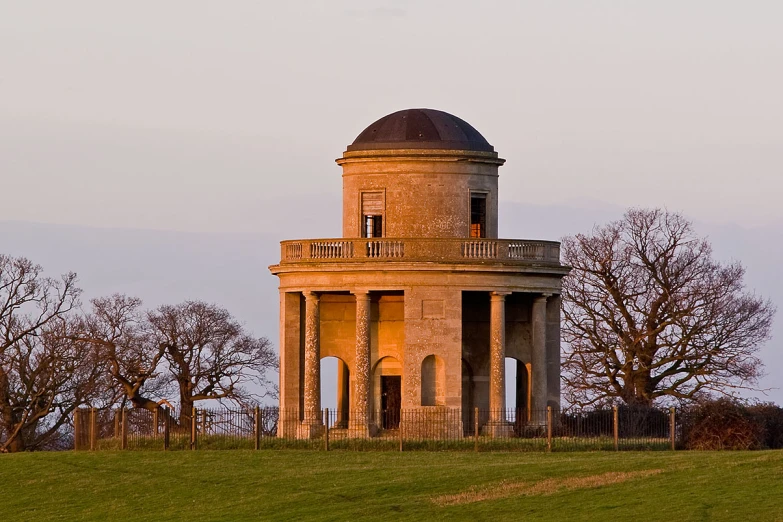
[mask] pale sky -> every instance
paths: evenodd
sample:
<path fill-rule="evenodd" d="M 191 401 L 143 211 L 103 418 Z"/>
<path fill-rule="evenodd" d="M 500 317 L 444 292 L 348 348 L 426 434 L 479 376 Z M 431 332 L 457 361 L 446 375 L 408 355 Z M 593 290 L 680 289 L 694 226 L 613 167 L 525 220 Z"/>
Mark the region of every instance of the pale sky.
<path fill-rule="evenodd" d="M 0 1 L 0 219 L 98 226 L 220 232 L 261 232 L 279 224 L 277 210 L 296 206 L 297 195 L 339 221 L 340 171 L 333 161 L 364 127 L 385 114 L 408 107 L 431 107 L 454 113 L 474 125 L 509 162 L 501 170 L 501 199 L 520 203 L 670 207 L 699 220 L 746 225 L 782 224 L 781 183 L 783 164 L 783 4 L 779 1 L 535 1 L 290 1 L 44 1 Z"/>
<path fill-rule="evenodd" d="M 783 286 L 778 275 L 783 257 L 783 182 L 783 2 L 775 1 L 422 1 L 134 1 L 0 1 L 0 220 L 118 228 L 261 235 L 264 239 L 213 240 L 204 236 L 164 236 L 93 232 L 51 229 L 35 234 L 26 226 L 8 229 L 0 239 L 0 251 L 32 257 L 54 273 L 77 269 L 89 295 L 134 292 L 151 305 L 195 298 L 217 301 L 245 320 L 256 333 L 277 340 L 276 280 L 265 268 L 277 260 L 279 238 L 339 236 L 341 173 L 334 161 L 366 126 L 388 113 L 414 106 L 449 111 L 473 124 L 508 162 L 500 171 L 501 232 L 510 236 L 558 239 L 559 234 L 590 230 L 590 216 L 617 216 L 628 206 L 663 206 L 683 212 L 711 235 L 720 259 L 738 258 L 748 266 L 748 286 L 783 304 Z M 783 401 L 780 385 L 782 322 L 777 321 L 775 337 L 761 352 L 769 372 L 761 387 L 776 388 L 769 397 Z"/>

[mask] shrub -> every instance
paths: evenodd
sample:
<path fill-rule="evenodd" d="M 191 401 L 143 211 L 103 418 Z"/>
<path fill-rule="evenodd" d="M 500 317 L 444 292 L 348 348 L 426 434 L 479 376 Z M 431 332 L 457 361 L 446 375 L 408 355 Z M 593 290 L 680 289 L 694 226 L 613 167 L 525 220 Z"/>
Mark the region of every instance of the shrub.
<path fill-rule="evenodd" d="M 763 444 L 766 448 L 773 449 L 779 449 L 783 448 L 783 408 L 772 403 L 760 403 L 748 407 L 749 412 L 764 429 L 764 435 Z"/>
<path fill-rule="evenodd" d="M 683 428 L 683 443 L 687 449 L 708 450 L 738 450 L 759 449 L 764 446 L 765 438 L 765 427 L 746 405 L 735 399 L 722 398 L 696 404 L 690 407 L 683 412 L 682 424 Z"/>

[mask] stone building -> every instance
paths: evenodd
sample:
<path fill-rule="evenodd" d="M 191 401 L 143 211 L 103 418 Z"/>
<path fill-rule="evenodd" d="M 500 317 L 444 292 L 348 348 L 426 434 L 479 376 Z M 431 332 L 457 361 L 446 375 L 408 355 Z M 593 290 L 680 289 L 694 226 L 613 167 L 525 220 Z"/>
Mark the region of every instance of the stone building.
<path fill-rule="evenodd" d="M 517 360 L 517 408 L 526 408 L 528 417 L 550 406 L 560 406 L 560 287 L 568 268 L 559 263 L 559 242 L 498 239 L 498 169 L 505 161 L 475 128 L 453 115 L 430 109 L 410 109 L 389 114 L 364 129 L 336 162 L 343 168 L 343 233 L 341 238 L 288 240 L 281 243 L 281 261 L 269 269 L 280 281 L 280 406 L 289 422 L 281 422 L 281 434 L 307 436 L 319 433 L 320 417 L 320 359 L 331 356 L 338 358 L 338 407 L 343 423 L 367 432 L 398 427 L 400 409 L 426 413 L 461 409 L 455 429 L 469 431 L 476 406 L 482 410 L 481 429 L 490 434 L 505 430 L 505 357 Z"/>

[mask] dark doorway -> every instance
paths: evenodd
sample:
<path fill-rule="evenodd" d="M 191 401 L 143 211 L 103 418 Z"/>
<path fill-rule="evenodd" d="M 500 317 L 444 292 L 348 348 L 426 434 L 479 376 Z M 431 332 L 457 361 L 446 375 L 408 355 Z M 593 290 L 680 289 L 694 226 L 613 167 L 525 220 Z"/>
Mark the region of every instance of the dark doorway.
<path fill-rule="evenodd" d="M 465 435 L 472 435 L 474 431 L 474 418 L 475 414 L 474 407 L 474 392 L 475 386 L 472 369 L 465 359 L 462 359 L 462 420 Z"/>
<path fill-rule="evenodd" d="M 363 237 L 370 238 L 379 238 L 383 236 L 382 217 L 381 215 L 365 215 L 364 218 Z"/>
<path fill-rule="evenodd" d="M 381 423 L 383 429 L 395 429 L 399 428 L 400 420 L 401 398 L 401 376 L 381 376 Z"/>

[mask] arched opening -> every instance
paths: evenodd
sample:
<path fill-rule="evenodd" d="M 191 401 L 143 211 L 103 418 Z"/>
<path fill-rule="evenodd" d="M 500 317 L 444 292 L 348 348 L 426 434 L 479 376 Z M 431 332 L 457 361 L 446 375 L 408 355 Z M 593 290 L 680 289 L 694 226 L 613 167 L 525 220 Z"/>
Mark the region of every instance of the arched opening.
<path fill-rule="evenodd" d="M 348 427 L 350 403 L 350 371 L 347 364 L 340 358 L 330 356 L 321 359 L 321 406 L 330 410 L 330 424 L 337 428 Z"/>
<path fill-rule="evenodd" d="M 402 365 L 396 358 L 388 356 L 380 359 L 376 364 L 373 370 L 373 394 L 374 418 L 381 429 L 398 429 L 400 424 L 402 379 Z"/>
<path fill-rule="evenodd" d="M 435 355 L 429 355 L 422 360 L 421 373 L 421 406 L 442 406 L 446 404 L 445 395 L 445 364 L 442 358 Z"/>
<path fill-rule="evenodd" d="M 529 365 L 515 358 L 505 357 L 505 384 L 506 406 L 508 413 L 507 417 L 509 421 L 526 421 L 529 417 L 530 392 Z"/>

